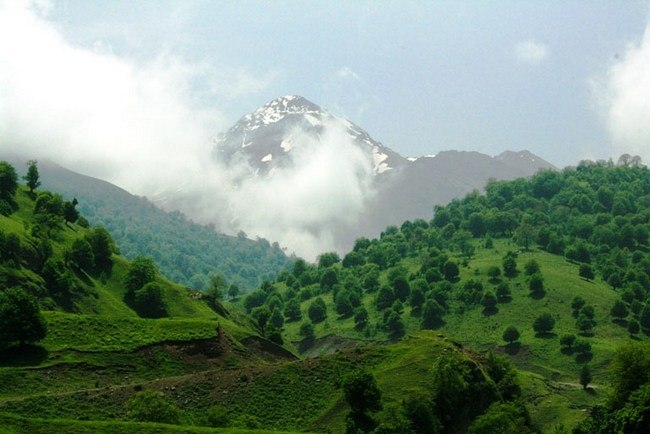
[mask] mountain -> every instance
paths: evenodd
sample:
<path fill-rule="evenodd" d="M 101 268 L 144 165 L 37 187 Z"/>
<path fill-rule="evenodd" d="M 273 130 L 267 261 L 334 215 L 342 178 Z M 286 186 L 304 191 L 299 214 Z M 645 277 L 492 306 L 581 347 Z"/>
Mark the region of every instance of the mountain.
<path fill-rule="evenodd" d="M 111 234 L 123 255 L 131 259 L 139 255 L 151 256 L 164 275 L 178 283 L 197 289 L 204 289 L 211 274 L 220 274 L 230 283 L 236 283 L 243 291 L 257 287 L 263 280 L 272 278 L 283 268 L 290 264 L 290 260 L 277 244 L 272 244 L 263 239 L 251 240 L 241 236 L 229 236 L 216 232 L 213 227 L 198 225 L 179 212 L 166 212 L 156 206 L 146 198 L 136 196 L 108 182 L 78 173 L 47 160 L 42 160 L 37 162 L 42 188 L 61 194 L 68 199 L 76 198 L 79 202 L 78 209 L 93 225 L 105 227 Z M 24 166 L 25 159 L 10 157 L 6 159 L 15 166 L 19 173 Z"/>
<path fill-rule="evenodd" d="M 355 146 L 364 151 L 372 165 L 373 173 L 380 174 L 404 166 L 407 161 L 398 154 L 371 138 L 367 132 L 347 120 L 338 117 L 300 96 L 290 95 L 273 100 L 251 113 L 245 115 L 229 130 L 217 138 L 215 149 L 215 157 L 229 165 L 245 162 L 249 167 L 253 175 L 270 176 L 276 171 L 292 166 L 295 155 L 305 143 L 305 137 L 318 141 L 325 134 L 327 129 L 339 128 L 351 139 Z"/>
<path fill-rule="evenodd" d="M 344 210 L 347 218 L 325 219 L 305 226 L 305 230 L 327 232 L 336 250 L 343 251 L 349 248 L 358 236 L 375 237 L 387 226 L 419 218 L 429 220 L 432 216 L 433 206 L 460 197 L 473 190 L 481 190 L 490 178 L 505 180 L 531 176 L 541 169 L 554 169 L 553 165 L 527 151 L 514 152 L 508 151 L 493 157 L 478 152 L 446 151 L 434 155 L 407 159 L 371 137 L 366 131 L 348 120 L 336 116 L 303 97 L 292 95 L 273 100 L 251 113 L 245 115 L 231 128 L 217 138 L 213 152 L 213 159 L 229 167 L 238 167 L 232 183 L 238 187 L 246 183 L 265 185 L 276 183 L 278 177 L 286 177 L 307 167 L 317 176 L 322 171 L 337 173 L 344 179 L 343 188 L 360 196 Z M 291 194 L 283 190 L 285 197 Z"/>

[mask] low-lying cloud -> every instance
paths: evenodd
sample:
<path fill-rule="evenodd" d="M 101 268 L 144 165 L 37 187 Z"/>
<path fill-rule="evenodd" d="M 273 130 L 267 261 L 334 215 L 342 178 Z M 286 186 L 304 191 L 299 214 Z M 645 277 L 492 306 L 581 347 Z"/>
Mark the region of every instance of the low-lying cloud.
<path fill-rule="evenodd" d="M 647 163 L 650 159 L 650 25 L 645 30 L 642 40 L 638 43 L 630 44 L 622 57 L 610 67 L 605 84 L 596 88 L 597 97 L 604 110 L 605 120 L 613 142 L 618 152 L 640 155 Z"/>
<path fill-rule="evenodd" d="M 18 154 L 27 158 L 50 159 L 73 170 L 110 181 L 136 194 L 165 199 L 162 203 L 171 208 L 178 208 L 200 223 L 214 223 L 217 229 L 234 234 L 243 229 L 250 237 L 259 236 L 278 242 L 290 251 L 313 259 L 320 252 L 340 247 L 334 244 L 335 232 L 359 216 L 371 192 L 372 167 L 365 155 L 351 144 L 349 136 L 335 128 L 328 128 L 319 139 L 304 137 L 292 150 L 296 170 L 277 171 L 271 177 L 249 179 L 234 187 L 232 180 L 241 167 L 225 167 L 211 158 L 214 134 L 225 130 L 224 115 L 217 109 L 197 103 L 192 84 L 197 75 L 205 74 L 204 68 L 184 61 L 169 53 L 162 53 L 152 61 L 143 62 L 118 56 L 96 44 L 94 49 L 73 46 L 45 16 L 47 8 L 35 7 L 35 2 L 0 1 L 0 154 Z M 244 74 L 234 74 L 260 87 L 272 77 L 255 78 Z M 216 89 L 227 88 L 229 83 L 215 82 L 220 75 L 204 80 Z"/>

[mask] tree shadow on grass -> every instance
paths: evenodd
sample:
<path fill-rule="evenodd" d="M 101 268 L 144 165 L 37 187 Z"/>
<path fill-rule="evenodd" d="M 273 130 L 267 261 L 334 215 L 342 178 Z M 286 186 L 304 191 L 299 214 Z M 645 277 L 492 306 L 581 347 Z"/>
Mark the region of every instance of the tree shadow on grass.
<path fill-rule="evenodd" d="M 504 351 L 509 355 L 513 356 L 519 353 L 519 352 L 521 348 L 521 344 L 518 342 L 508 343 L 504 348 Z"/>
<path fill-rule="evenodd" d="M 542 290 L 540 291 L 535 291 L 530 293 L 530 297 L 536 300 L 539 300 L 545 297 L 546 293 L 546 291 Z"/>
<path fill-rule="evenodd" d="M 494 315 L 499 312 L 499 310 L 497 306 L 492 306 L 494 307 L 487 307 L 482 310 L 482 314 L 485 316 L 490 316 Z"/>
<path fill-rule="evenodd" d="M 569 356 L 574 354 L 574 349 L 571 347 L 563 346 L 560 350 L 560 352 L 564 355 L 565 355 Z"/>
<path fill-rule="evenodd" d="M 558 337 L 557 336 L 557 334 L 552 332 L 539 332 L 535 334 L 535 337 L 538 338 L 549 339 Z"/>
<path fill-rule="evenodd" d="M 624 319 L 618 318 L 616 318 L 612 320 L 613 323 L 619 326 L 627 328 L 628 326 L 628 321 Z"/>
<path fill-rule="evenodd" d="M 48 351 L 43 347 L 39 345 L 33 345 L 29 344 L 27 345 L 11 347 L 0 352 L 0 366 L 10 366 L 14 367 L 27 366 L 37 366 L 47 359 L 49 355 Z"/>

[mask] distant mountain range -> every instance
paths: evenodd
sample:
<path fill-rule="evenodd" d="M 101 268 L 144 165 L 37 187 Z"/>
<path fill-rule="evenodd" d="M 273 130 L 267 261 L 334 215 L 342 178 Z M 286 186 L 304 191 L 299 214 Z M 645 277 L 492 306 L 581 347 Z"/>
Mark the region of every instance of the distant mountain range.
<path fill-rule="evenodd" d="M 255 287 L 261 280 L 272 276 L 289 261 L 281 248 L 311 260 L 324 251 L 348 251 L 357 237 L 377 237 L 388 225 L 401 225 L 405 220 L 432 219 L 434 204 L 442 205 L 475 189 L 481 190 L 490 178 L 504 180 L 530 176 L 542 169 L 552 169 L 553 165 L 528 151 L 506 152 L 494 157 L 476 152 L 447 151 L 417 158 L 405 158 L 373 138 L 359 126 L 335 115 L 300 96 L 285 96 L 272 101 L 244 116 L 225 133 L 216 138 L 211 157 L 217 174 L 224 179 L 219 183 L 194 182 L 195 173 L 177 177 L 186 183 L 149 199 L 137 197 L 107 182 L 79 174 L 47 161 L 38 161 L 44 187 L 78 199 L 80 210 L 95 224 L 102 224 L 111 232 L 127 257 L 143 254 L 152 256 L 170 279 L 196 287 L 212 273 L 217 272 L 247 288 Z M 20 174 L 26 160 L 40 156 L 12 158 Z M 227 236 L 216 233 L 237 234 L 241 236 Z M 259 243 L 246 237 L 261 238 Z M 164 212 L 156 207 L 174 211 Z"/>
<path fill-rule="evenodd" d="M 238 184 L 253 179 L 263 183 L 292 170 L 305 159 L 303 154 L 315 151 L 316 147 L 331 147 L 332 152 L 340 152 L 343 148 L 340 142 L 365 158 L 365 165 L 359 165 L 350 180 L 351 187 L 363 189 L 365 203 L 362 211 L 346 224 L 336 224 L 332 229 L 337 247 L 345 249 L 359 236 L 377 236 L 387 225 L 399 225 L 404 221 L 418 218 L 431 219 L 434 205 L 446 203 L 475 189 L 481 190 L 490 178 L 506 180 L 533 175 L 541 169 L 553 169 L 554 165 L 527 151 L 507 151 L 493 157 L 477 152 L 446 151 L 433 155 L 416 158 L 406 158 L 381 144 L 360 127 L 345 119 L 340 118 L 302 97 L 293 95 L 279 98 L 242 117 L 235 125 L 217 139 L 213 153 L 214 159 L 228 165 L 243 166 L 234 182 Z M 355 174 L 364 170 L 371 175 L 365 183 L 360 183 Z M 332 137 L 340 139 L 335 148 L 332 144 Z M 345 149 L 341 156 L 346 157 Z"/>

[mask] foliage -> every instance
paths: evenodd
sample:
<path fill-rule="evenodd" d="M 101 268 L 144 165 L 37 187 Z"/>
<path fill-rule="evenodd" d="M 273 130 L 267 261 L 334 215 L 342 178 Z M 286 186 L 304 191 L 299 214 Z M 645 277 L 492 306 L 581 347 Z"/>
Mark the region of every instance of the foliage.
<path fill-rule="evenodd" d="M 584 364 L 581 369 L 580 371 L 580 375 L 579 379 L 580 383 L 586 391 L 588 385 L 592 380 L 592 375 L 591 370 L 588 364 Z"/>
<path fill-rule="evenodd" d="M 39 341 L 45 338 L 47 330 L 46 324 L 44 319 L 40 312 L 37 300 L 19 288 L 9 288 L 0 292 L 0 347 L 5 347 L 17 343 L 22 345 Z"/>
<path fill-rule="evenodd" d="M 512 326 L 508 326 L 504 331 L 502 336 L 504 341 L 505 341 L 509 344 L 511 344 L 515 342 L 519 339 L 520 335 L 520 334 L 516 327 Z"/>
<path fill-rule="evenodd" d="M 135 421 L 142 422 L 155 422 L 175 424 L 179 422 L 179 417 L 180 411 L 175 405 L 171 403 L 160 393 L 150 390 L 144 390 L 136 394 L 131 400 L 127 402 L 126 406 L 129 418 Z"/>
<path fill-rule="evenodd" d="M 36 160 L 31 160 L 27 162 L 28 170 L 26 174 L 23 178 L 26 182 L 27 187 L 28 187 L 31 194 L 33 194 L 35 189 L 39 187 L 42 184 L 39 180 L 40 175 L 39 174 Z"/>
<path fill-rule="evenodd" d="M 317 323 L 324 321 L 327 316 L 327 310 L 325 302 L 322 298 L 318 297 L 309 305 L 308 311 L 308 315 L 312 322 Z"/>
<path fill-rule="evenodd" d="M 382 409 L 381 396 L 381 392 L 378 387 L 375 378 L 369 372 L 354 372 L 345 377 L 342 384 L 345 399 L 353 413 L 365 414 L 369 412 L 375 412 Z"/>
<path fill-rule="evenodd" d="M 544 313 L 536 318 L 533 324 L 533 330 L 539 335 L 543 335 L 551 333 L 555 325 L 555 320 L 550 313 Z"/>

